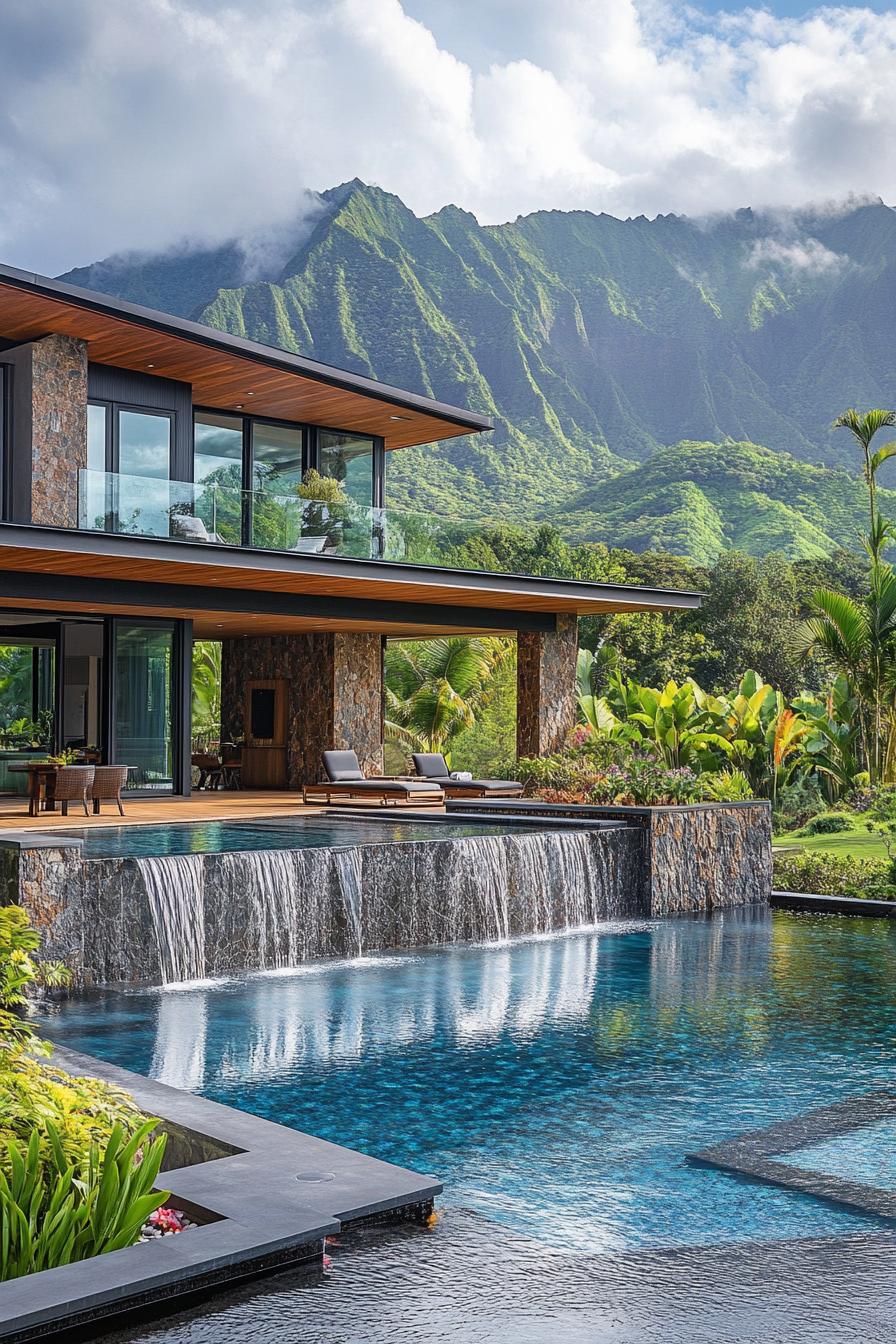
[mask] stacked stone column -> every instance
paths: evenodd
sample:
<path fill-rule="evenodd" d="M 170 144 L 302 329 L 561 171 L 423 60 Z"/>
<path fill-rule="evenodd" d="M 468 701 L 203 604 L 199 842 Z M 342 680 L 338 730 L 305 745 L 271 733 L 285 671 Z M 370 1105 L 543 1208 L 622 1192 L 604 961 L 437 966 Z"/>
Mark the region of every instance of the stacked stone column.
<path fill-rule="evenodd" d="M 287 781 L 290 789 L 317 782 L 322 778 L 322 751 L 331 748 L 355 750 L 366 774 L 382 773 L 383 719 L 382 642 L 379 634 L 347 632 L 286 635 L 224 639 L 222 646 L 222 740 L 244 737 L 245 687 L 250 680 L 282 678 L 288 682 L 287 734 Z"/>
<path fill-rule="evenodd" d="M 14 469 L 26 476 L 30 465 L 30 492 L 26 480 L 20 480 L 13 512 L 23 521 L 59 527 L 76 527 L 78 522 L 78 498 L 79 470 L 87 467 L 87 421 L 88 369 L 87 344 L 79 339 L 55 333 L 19 348 L 14 363 L 16 419 L 15 438 L 25 455 L 30 443 L 30 461 L 17 462 Z"/>
<path fill-rule="evenodd" d="M 578 648 L 577 616 L 562 614 L 557 616 L 556 630 L 551 632 L 518 632 L 517 690 L 517 755 L 527 757 L 549 754 L 560 749 L 575 724 L 577 715 L 576 686 L 576 667 Z"/>

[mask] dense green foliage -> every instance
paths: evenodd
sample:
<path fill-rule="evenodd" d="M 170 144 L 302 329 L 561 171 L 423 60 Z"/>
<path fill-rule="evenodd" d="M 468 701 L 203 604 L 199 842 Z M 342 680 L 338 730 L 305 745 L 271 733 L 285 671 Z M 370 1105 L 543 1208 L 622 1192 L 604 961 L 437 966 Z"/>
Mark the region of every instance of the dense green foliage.
<path fill-rule="evenodd" d="M 386 656 L 386 741 L 408 754 L 415 751 L 443 753 L 450 757 L 450 740 L 462 729 L 471 728 L 490 695 L 492 677 L 501 662 L 510 656 L 512 645 L 511 640 L 491 637 L 481 638 L 458 636 L 416 641 L 395 641 L 388 646 Z"/>
<path fill-rule="evenodd" d="M 814 894 L 890 900 L 896 899 L 896 873 L 891 859 L 865 859 L 846 855 L 799 851 L 783 851 L 774 854 L 774 884 L 776 889 Z"/>
<path fill-rule="evenodd" d="M 388 501 L 439 512 L 556 520 L 573 536 L 688 554 L 706 564 L 727 548 L 813 557 L 854 542 L 865 504 L 847 443 L 830 430 L 833 417 L 859 392 L 866 402 L 885 404 L 891 393 L 892 310 L 886 287 L 896 251 L 896 214 L 881 203 L 790 219 L 788 227 L 842 259 L 828 268 L 800 267 L 762 241 L 780 236 L 781 220 L 746 210 L 708 222 L 669 216 L 623 220 L 582 212 L 542 211 L 499 226 L 484 226 L 454 205 L 420 220 L 393 195 L 355 181 L 323 194 L 317 225 L 286 253 L 253 256 L 251 270 L 239 243 L 149 256 L 125 256 L 72 272 L 65 278 L 491 414 L 496 433 L 390 455 Z"/>
<path fill-rule="evenodd" d="M 148 1216 L 163 1204 L 168 1195 L 151 1189 L 160 1169 L 167 1136 L 149 1137 L 156 1123 L 149 1119 L 127 1138 L 121 1126 L 116 1125 L 102 1148 L 92 1143 L 83 1161 L 71 1161 L 53 1124 L 46 1125 L 50 1153 L 44 1152 L 36 1129 L 27 1144 L 7 1142 L 4 1161 L 0 1163 L 0 1279 L 8 1280 L 134 1245 Z"/>
<path fill-rule="evenodd" d="M 57 964 L 35 959 L 40 940 L 20 906 L 0 907 L 0 1281 L 135 1243 L 147 1216 L 164 1202 L 165 1195 L 150 1193 L 164 1152 L 164 1138 L 148 1141 L 157 1121 L 145 1119 L 127 1094 L 97 1079 L 72 1077 L 45 1061 L 50 1051 L 22 1014 L 28 990 L 39 983 L 49 986 L 65 983 L 68 975 Z"/>

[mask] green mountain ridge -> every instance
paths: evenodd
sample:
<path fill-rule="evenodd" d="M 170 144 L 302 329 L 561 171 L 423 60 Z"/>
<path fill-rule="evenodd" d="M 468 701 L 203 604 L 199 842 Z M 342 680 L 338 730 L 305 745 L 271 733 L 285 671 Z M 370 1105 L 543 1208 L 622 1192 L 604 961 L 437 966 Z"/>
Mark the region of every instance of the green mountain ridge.
<path fill-rule="evenodd" d="M 671 215 L 623 220 L 582 212 L 541 211 L 504 225 L 485 226 L 454 205 L 420 219 L 394 195 L 356 181 L 321 194 L 312 212 L 266 251 L 251 239 L 147 257 L 123 255 L 68 273 L 67 280 L 199 319 L 214 326 L 491 414 L 496 433 L 389 455 L 388 499 L 395 504 L 482 516 L 555 521 L 572 537 L 642 548 L 658 545 L 705 560 L 731 544 L 760 554 L 775 548 L 807 558 L 854 541 L 863 516 L 855 457 L 847 435 L 831 433 L 831 421 L 846 405 L 892 405 L 896 391 L 887 353 L 896 334 L 896 213 L 879 201 L 831 211 L 765 215 L 746 210 L 705 222 Z"/>

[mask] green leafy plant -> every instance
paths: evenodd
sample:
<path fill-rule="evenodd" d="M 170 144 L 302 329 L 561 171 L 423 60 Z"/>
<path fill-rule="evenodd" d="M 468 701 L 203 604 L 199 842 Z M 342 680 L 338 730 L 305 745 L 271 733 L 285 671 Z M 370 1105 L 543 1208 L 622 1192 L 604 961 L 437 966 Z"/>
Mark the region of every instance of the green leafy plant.
<path fill-rule="evenodd" d="M 26 912 L 20 906 L 0 907 L 0 1068 L 27 1049 L 35 1053 L 49 1054 L 49 1047 L 39 1038 L 30 1024 L 17 1010 L 26 1003 L 26 991 L 30 986 L 41 982 L 49 987 L 67 983 L 70 974 L 57 962 L 38 963 L 33 955 L 40 947 L 40 936 L 30 925 Z"/>
<path fill-rule="evenodd" d="M 53 1128 L 65 1153 L 72 1162 L 81 1160 L 92 1142 L 104 1142 L 118 1125 L 130 1135 L 143 1123 L 143 1116 L 127 1094 L 97 1079 L 73 1077 L 45 1062 L 52 1050 L 22 1014 L 29 990 L 41 985 L 50 988 L 67 984 L 70 974 L 61 964 L 35 959 L 40 943 L 39 933 L 30 926 L 26 912 L 19 906 L 0 907 L 0 1166 L 4 1161 L 4 1143 L 26 1143 L 35 1134 L 43 1150 L 49 1142 L 49 1126 Z"/>
<path fill-rule="evenodd" d="M 386 656 L 386 739 L 407 751 L 449 752 L 452 738 L 462 729 L 473 725 L 477 709 L 485 704 L 494 672 L 501 662 L 511 656 L 512 650 L 509 640 L 495 637 L 452 636 L 422 641 L 400 641 L 388 646 Z"/>
<path fill-rule="evenodd" d="M 53 764 L 62 767 L 68 766 L 76 763 L 78 759 L 79 754 L 77 750 L 70 748 L 66 748 L 55 754 L 48 755 L 46 759 L 47 763 Z"/>
<path fill-rule="evenodd" d="M 8 1280 L 134 1245 L 147 1218 L 169 1198 L 168 1192 L 153 1191 L 165 1151 L 166 1135 L 150 1138 L 157 1122 L 148 1119 L 127 1139 L 121 1126 L 115 1125 L 104 1147 L 92 1143 L 83 1165 L 68 1159 L 55 1127 L 48 1124 L 49 1154 L 43 1152 L 36 1132 L 25 1147 L 15 1142 L 7 1142 L 7 1171 L 0 1170 L 0 1279 Z"/>
<path fill-rule="evenodd" d="M 815 851 L 785 852 L 774 854 L 774 885 L 776 889 L 815 894 L 890 900 L 896 900 L 896 886 L 892 862 L 888 859 L 862 859 L 848 855 L 832 854 Z"/>
<path fill-rule="evenodd" d="M 697 788 L 697 795 L 702 802 L 728 802 L 749 801 L 755 796 L 750 780 L 742 770 L 726 769 L 716 773 L 706 772 L 699 777 Z"/>
<path fill-rule="evenodd" d="M 843 833 L 855 828 L 858 820 L 855 814 L 841 811 L 828 811 L 819 814 L 811 818 L 803 827 L 798 834 L 806 836 Z"/>

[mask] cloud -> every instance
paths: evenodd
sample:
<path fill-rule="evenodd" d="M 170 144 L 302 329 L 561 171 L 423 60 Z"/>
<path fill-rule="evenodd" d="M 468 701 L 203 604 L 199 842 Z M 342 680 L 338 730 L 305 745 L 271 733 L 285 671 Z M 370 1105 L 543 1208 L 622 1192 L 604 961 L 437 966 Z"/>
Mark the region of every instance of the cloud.
<path fill-rule="evenodd" d="M 454 201 L 492 223 L 540 208 L 581 208 L 621 215 L 675 211 L 697 216 L 748 205 L 772 209 L 869 193 L 896 199 L 896 107 L 889 74 L 896 51 L 896 14 L 842 6 L 784 19 L 759 8 L 710 15 L 666 0 L 480 0 L 475 8 L 457 0 L 143 0 L 139 5 L 96 0 L 5 0 L 0 58 L 0 256 L 13 263 L 53 272 L 122 249 L 145 250 L 242 237 L 249 258 L 283 252 L 313 213 L 313 193 L 357 175 L 395 192 L 420 214 Z M 817 267 L 824 258 L 811 251 L 787 264 Z"/>
<path fill-rule="evenodd" d="M 767 237 L 754 241 L 748 255 L 746 264 L 751 267 L 774 265 L 808 275 L 830 274 L 841 270 L 850 263 L 848 258 L 828 248 L 817 239 L 809 237 L 787 241 L 772 237 Z"/>

